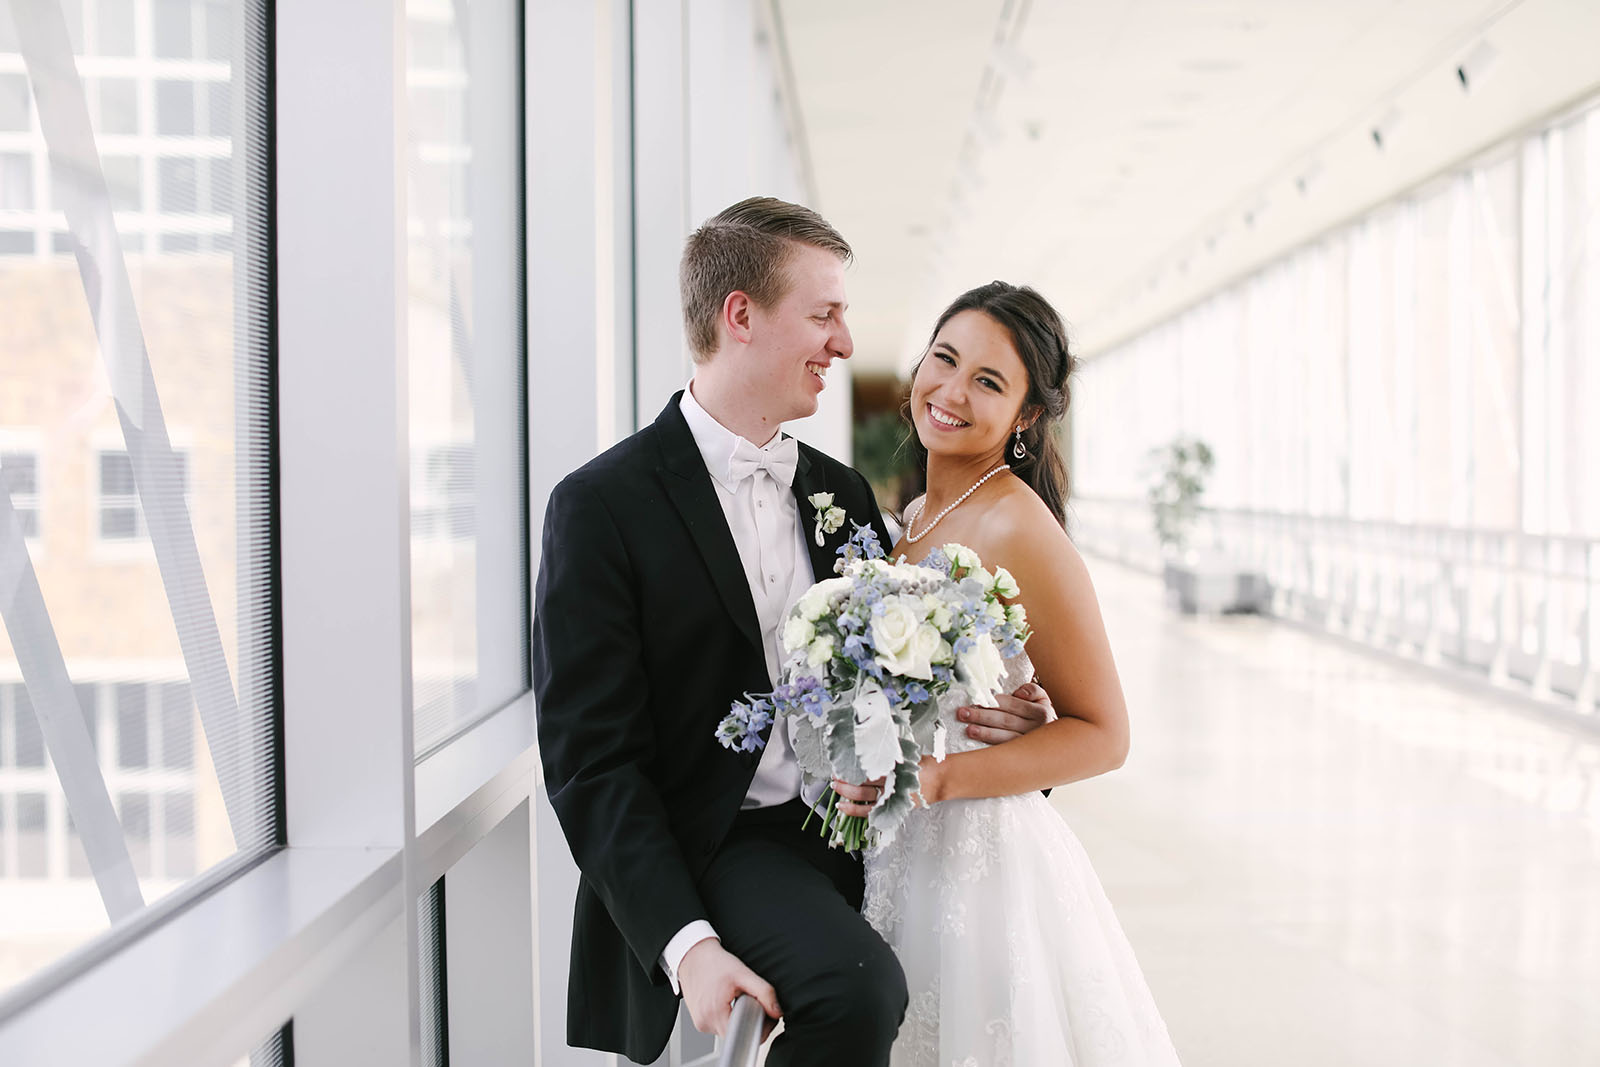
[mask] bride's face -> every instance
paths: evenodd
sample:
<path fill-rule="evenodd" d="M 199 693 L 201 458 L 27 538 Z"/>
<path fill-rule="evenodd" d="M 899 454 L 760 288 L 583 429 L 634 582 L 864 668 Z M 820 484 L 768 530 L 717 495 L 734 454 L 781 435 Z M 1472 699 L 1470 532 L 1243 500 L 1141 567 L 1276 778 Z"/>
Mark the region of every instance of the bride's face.
<path fill-rule="evenodd" d="M 912 386 L 910 406 L 916 433 L 929 452 L 954 457 L 999 455 L 1019 421 L 1027 389 L 1026 369 L 1007 331 L 987 314 L 972 309 L 955 314 L 940 330 L 917 369 Z"/>

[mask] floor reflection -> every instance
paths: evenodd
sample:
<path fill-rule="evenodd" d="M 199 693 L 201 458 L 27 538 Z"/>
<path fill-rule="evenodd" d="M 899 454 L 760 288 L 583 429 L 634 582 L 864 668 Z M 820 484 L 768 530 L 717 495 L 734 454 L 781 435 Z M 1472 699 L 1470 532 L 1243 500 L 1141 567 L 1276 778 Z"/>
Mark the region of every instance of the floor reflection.
<path fill-rule="evenodd" d="M 1158 582 L 1108 563 L 1090 561 L 1135 723 L 1133 754 L 1121 772 L 1056 792 L 1058 806 L 1088 847 L 1130 934 L 1188 1067 L 1279 1065 L 1527 1065 L 1600 1064 L 1600 733 L 1588 733 L 1294 628 L 1255 618 L 1183 619 L 1165 610 Z"/>

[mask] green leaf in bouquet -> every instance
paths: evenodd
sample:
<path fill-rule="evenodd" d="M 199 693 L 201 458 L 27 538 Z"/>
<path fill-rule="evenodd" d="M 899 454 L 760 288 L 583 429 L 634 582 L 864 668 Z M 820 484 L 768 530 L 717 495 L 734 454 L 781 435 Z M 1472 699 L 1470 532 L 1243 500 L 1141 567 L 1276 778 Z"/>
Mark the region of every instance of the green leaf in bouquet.
<path fill-rule="evenodd" d="M 922 704 L 911 706 L 908 711 L 910 733 L 913 744 L 917 745 L 922 752 L 933 752 L 933 733 L 938 720 L 939 701 L 936 697 Z"/>
<path fill-rule="evenodd" d="M 826 781 L 832 778 L 832 770 L 826 745 L 825 728 L 826 717 L 797 716 L 790 719 L 793 724 L 792 738 L 798 764 L 804 772 L 814 778 Z"/>
<path fill-rule="evenodd" d="M 832 775 L 848 782 L 859 783 L 867 780 L 856 753 L 854 716 L 850 707 L 832 709 L 825 717 L 824 743 Z"/>
<path fill-rule="evenodd" d="M 906 816 L 915 806 L 913 796 L 919 787 L 920 775 L 919 765 L 921 749 L 912 737 L 901 735 L 902 760 L 894 768 L 886 785 L 886 797 L 869 815 L 869 825 L 881 843 L 891 840 Z"/>

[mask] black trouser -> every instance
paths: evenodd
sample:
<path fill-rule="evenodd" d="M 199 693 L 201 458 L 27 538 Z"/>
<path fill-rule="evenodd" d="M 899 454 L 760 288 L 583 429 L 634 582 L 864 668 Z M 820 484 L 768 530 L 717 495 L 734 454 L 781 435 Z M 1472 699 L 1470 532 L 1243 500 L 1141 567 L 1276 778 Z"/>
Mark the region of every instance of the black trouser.
<path fill-rule="evenodd" d="M 773 986 L 784 1015 L 784 1030 L 768 1052 L 767 1067 L 874 1067 L 885 1064 L 907 1005 L 906 979 L 892 951 L 860 914 L 864 880 L 859 860 L 825 846 L 816 817 L 802 834 L 806 808 L 799 800 L 779 807 L 742 812 L 702 878 L 700 890 L 723 946 Z"/>

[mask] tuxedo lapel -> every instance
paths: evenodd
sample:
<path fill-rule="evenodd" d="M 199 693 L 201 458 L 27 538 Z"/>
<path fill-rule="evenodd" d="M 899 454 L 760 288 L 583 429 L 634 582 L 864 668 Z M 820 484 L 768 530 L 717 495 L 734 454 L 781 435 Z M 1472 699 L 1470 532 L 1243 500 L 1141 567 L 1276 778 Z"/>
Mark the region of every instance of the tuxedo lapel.
<path fill-rule="evenodd" d="M 817 543 L 817 509 L 808 498 L 817 493 L 830 491 L 822 464 L 813 463 L 802 445 L 792 487 L 815 581 L 821 581 L 835 576 L 834 567 L 838 559 L 837 549 L 847 541 L 853 529 L 852 520 L 857 516 L 849 516 L 837 531 L 823 534 L 823 545 Z M 835 498 L 834 505 L 847 508 L 845 500 Z"/>
<path fill-rule="evenodd" d="M 732 620 L 756 648 L 763 648 L 756 612 L 738 551 L 703 458 L 679 406 L 682 392 L 675 394 L 654 424 L 660 442 L 662 485 L 688 529 Z"/>

